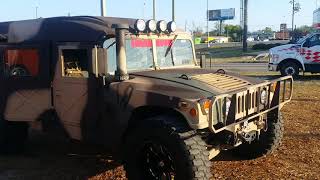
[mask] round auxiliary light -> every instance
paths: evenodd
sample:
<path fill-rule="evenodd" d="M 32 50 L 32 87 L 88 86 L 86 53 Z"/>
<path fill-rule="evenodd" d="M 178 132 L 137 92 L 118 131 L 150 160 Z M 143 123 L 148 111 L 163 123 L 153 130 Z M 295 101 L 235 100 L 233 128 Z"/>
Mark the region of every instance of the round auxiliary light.
<path fill-rule="evenodd" d="M 155 20 L 151 20 L 147 21 L 147 27 L 148 31 L 153 32 L 157 30 L 157 24 Z"/>
<path fill-rule="evenodd" d="M 173 21 L 172 21 L 168 23 L 167 28 L 169 32 L 175 32 L 177 30 L 177 26 L 175 22 Z"/>
<path fill-rule="evenodd" d="M 145 31 L 146 27 L 146 24 L 144 20 L 140 19 L 138 19 L 135 24 L 135 29 L 140 32 L 141 32 Z"/>
<path fill-rule="evenodd" d="M 157 28 L 159 32 L 165 32 L 167 29 L 167 23 L 164 21 L 162 20 L 157 23 Z"/>

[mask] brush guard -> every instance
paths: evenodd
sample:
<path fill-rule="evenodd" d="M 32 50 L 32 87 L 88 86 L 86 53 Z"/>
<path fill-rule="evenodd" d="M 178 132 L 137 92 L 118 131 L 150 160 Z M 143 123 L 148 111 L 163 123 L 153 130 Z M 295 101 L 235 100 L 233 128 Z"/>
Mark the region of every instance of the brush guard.
<path fill-rule="evenodd" d="M 209 126 L 210 130 L 214 133 L 218 133 L 225 130 L 230 127 L 252 120 L 277 109 L 281 109 L 285 104 L 291 101 L 293 93 L 293 79 L 291 76 L 288 76 L 256 85 L 250 86 L 245 90 L 231 94 L 224 94 L 216 96 L 212 102 L 212 103 L 209 115 Z M 261 103 L 261 95 L 263 92 L 266 99 L 265 103 Z M 226 107 L 229 106 L 230 108 Z"/>

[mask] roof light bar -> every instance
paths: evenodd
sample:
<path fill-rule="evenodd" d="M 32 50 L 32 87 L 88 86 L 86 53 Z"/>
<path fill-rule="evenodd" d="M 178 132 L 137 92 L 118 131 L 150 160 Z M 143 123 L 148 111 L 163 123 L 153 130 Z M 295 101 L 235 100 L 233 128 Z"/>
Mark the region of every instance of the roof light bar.
<path fill-rule="evenodd" d="M 144 20 L 140 19 L 138 19 L 135 24 L 135 29 L 140 32 L 144 32 L 146 28 L 146 22 Z"/>
<path fill-rule="evenodd" d="M 157 30 L 160 32 L 165 32 L 167 29 L 167 25 L 166 21 L 162 20 L 160 21 L 158 21 L 157 26 Z"/>

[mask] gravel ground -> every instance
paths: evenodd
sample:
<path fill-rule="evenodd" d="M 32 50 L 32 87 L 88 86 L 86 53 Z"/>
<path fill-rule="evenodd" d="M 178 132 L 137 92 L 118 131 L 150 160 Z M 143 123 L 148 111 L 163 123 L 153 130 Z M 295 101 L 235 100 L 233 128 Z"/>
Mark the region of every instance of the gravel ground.
<path fill-rule="evenodd" d="M 212 169 L 215 179 L 320 179 L 320 86 L 320 82 L 314 81 L 298 82 L 295 85 L 295 92 L 293 101 L 285 107 L 283 111 L 286 129 L 283 144 L 279 151 L 267 157 L 263 157 L 255 160 L 236 159 L 226 152 L 217 157 L 212 163 Z M 93 180 L 111 179 L 118 180 L 125 179 L 125 172 L 120 164 L 114 161 L 107 155 L 101 154 L 95 148 L 90 149 L 81 145 L 51 138 L 43 135 L 36 135 L 31 137 L 26 153 L 17 157 L 0 157 L 0 180 L 6 179 L 19 180 L 76 180 L 88 179 Z"/>

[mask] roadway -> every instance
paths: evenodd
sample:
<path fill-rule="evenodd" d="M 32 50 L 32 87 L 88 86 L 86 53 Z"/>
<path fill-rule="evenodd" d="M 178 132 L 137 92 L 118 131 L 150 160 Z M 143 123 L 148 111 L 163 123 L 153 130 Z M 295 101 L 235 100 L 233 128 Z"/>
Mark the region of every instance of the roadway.
<path fill-rule="evenodd" d="M 209 45 L 212 47 L 219 48 L 239 47 L 242 47 L 242 43 L 240 42 L 231 42 L 227 43 L 217 43 Z M 286 40 L 274 40 L 272 41 L 268 41 L 266 42 L 262 41 L 258 41 L 248 42 L 248 46 L 252 46 L 256 44 L 278 44 L 276 43 L 282 44 L 286 44 L 290 41 Z M 203 49 L 207 48 L 207 44 L 205 43 L 201 43 L 203 44 L 196 44 L 195 47 L 196 50 Z"/>
<path fill-rule="evenodd" d="M 243 72 L 268 72 L 268 63 L 226 63 L 222 64 L 218 63 L 217 64 L 213 63 L 211 67 L 213 68 L 211 69 L 223 69 L 228 71 Z M 209 63 L 207 64 L 207 68 L 210 68 Z"/>

